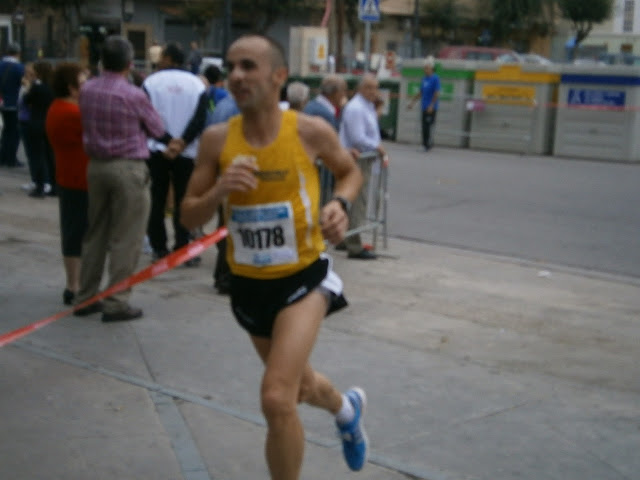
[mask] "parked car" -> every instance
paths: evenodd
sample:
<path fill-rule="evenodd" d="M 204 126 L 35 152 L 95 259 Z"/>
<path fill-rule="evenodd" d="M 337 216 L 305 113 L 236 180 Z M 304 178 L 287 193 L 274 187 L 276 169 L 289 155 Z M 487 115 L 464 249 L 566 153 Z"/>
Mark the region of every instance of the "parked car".
<path fill-rule="evenodd" d="M 484 60 L 493 61 L 499 57 L 503 58 L 504 63 L 509 62 L 518 63 L 517 52 L 508 49 L 492 47 L 472 46 L 449 46 L 441 49 L 437 54 L 437 58 L 442 59 Z"/>
<path fill-rule="evenodd" d="M 571 63 L 571 64 L 575 65 L 588 66 L 602 66 L 606 65 L 604 62 L 600 61 L 595 58 L 587 57 L 582 57 L 574 59 Z"/>
<path fill-rule="evenodd" d="M 496 59 L 497 62 L 504 63 L 522 63 L 544 65 L 551 65 L 553 62 L 545 57 L 534 53 L 527 53 L 523 54 L 519 53 L 508 53 L 498 56 Z"/>
<path fill-rule="evenodd" d="M 528 53 L 524 54 L 518 54 L 522 61 L 522 63 L 527 63 L 543 65 L 550 65 L 554 63 L 551 60 L 545 57 L 538 54 L 532 53 Z"/>

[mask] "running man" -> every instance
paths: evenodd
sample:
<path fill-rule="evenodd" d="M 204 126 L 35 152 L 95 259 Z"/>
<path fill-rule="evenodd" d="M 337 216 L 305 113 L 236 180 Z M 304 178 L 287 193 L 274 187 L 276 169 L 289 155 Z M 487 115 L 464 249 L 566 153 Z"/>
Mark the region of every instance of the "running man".
<path fill-rule="evenodd" d="M 323 237 L 334 245 L 342 240 L 348 224 L 347 212 L 362 183 L 361 173 L 349 154 L 341 145 L 333 128 L 321 118 L 307 116 L 294 111 L 281 111 L 278 106 L 280 92 L 287 79 L 288 72 L 282 47 L 267 37 L 251 35 L 235 40 L 227 54 L 229 87 L 241 111 L 241 115 L 207 129 L 202 136 L 196 165 L 182 204 L 182 221 L 189 228 L 205 224 L 214 215 L 219 204 L 224 201 L 226 221 L 230 236 L 227 251 L 231 272 L 231 307 L 237 320 L 248 332 L 252 342 L 265 367 L 261 388 L 261 407 L 267 422 L 266 457 L 272 480 L 294 480 L 299 478 L 304 453 L 304 432 L 297 410 L 297 403 L 303 402 L 333 413 L 343 441 L 343 450 L 348 466 L 353 470 L 361 470 L 366 462 L 368 444 L 362 420 L 367 397 L 361 388 L 352 388 L 342 395 L 325 376 L 310 367 L 309 358 L 325 315 L 345 306 L 341 280 L 331 269 L 331 260 L 323 254 Z M 320 210 L 318 174 L 313 160 L 320 156 L 336 178 L 335 197 Z"/>

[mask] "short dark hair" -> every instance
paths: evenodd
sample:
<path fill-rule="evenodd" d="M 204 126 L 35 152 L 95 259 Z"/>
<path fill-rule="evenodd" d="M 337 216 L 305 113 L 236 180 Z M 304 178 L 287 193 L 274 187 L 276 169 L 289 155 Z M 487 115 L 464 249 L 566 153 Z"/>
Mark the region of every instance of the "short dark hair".
<path fill-rule="evenodd" d="M 178 44 L 174 43 L 170 43 L 163 49 L 162 56 L 167 57 L 171 60 L 172 64 L 179 66 L 183 66 L 185 62 L 185 55 L 183 50 Z"/>
<path fill-rule="evenodd" d="M 223 76 L 221 70 L 215 65 L 209 65 L 204 70 L 203 74 L 211 86 L 215 84 L 221 80 Z"/>
<path fill-rule="evenodd" d="M 270 48 L 271 54 L 271 63 L 274 68 L 283 67 L 288 68 L 288 63 L 286 58 L 286 54 L 283 46 L 276 40 L 266 35 L 259 33 L 249 33 L 241 36 L 238 40 L 248 38 L 255 37 L 260 38 L 267 42 Z"/>
<path fill-rule="evenodd" d="M 52 70 L 53 68 L 51 63 L 47 61 L 41 60 L 33 63 L 33 68 L 37 78 L 43 83 L 48 84 L 50 83 Z"/>
<path fill-rule="evenodd" d="M 106 39 L 102 49 L 102 65 L 105 70 L 116 72 L 123 72 L 129 67 L 133 59 L 133 48 L 131 43 L 125 38 L 119 35 L 111 35 Z"/>
<path fill-rule="evenodd" d="M 52 87 L 55 97 L 60 98 L 65 98 L 71 95 L 70 87 L 79 88 L 79 82 L 78 78 L 83 69 L 79 64 L 71 62 L 64 62 L 57 65 L 53 73 Z"/>

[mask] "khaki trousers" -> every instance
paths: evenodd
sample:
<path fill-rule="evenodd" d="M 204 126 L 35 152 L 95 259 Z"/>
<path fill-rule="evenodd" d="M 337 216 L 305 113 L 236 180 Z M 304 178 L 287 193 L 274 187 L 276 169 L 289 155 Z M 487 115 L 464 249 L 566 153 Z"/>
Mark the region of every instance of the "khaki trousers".
<path fill-rule="evenodd" d="M 360 157 L 357 161 L 362 173 L 363 179 L 363 184 L 356 198 L 353 203 L 349 217 L 349 229 L 355 229 L 365 224 L 366 220 L 367 200 L 372 166 L 374 159 L 370 158 L 364 158 Z M 344 243 L 349 253 L 356 254 L 360 253 L 364 248 L 362 244 L 360 234 L 356 234 L 345 238 Z"/>
<path fill-rule="evenodd" d="M 83 240 L 80 282 L 80 290 L 78 294 L 78 303 L 84 301 L 98 293 L 103 274 L 107 253 L 109 257 L 108 275 L 108 286 L 114 285 L 133 274 L 138 262 L 147 225 L 150 207 L 150 178 L 147 165 L 144 160 L 120 158 L 105 160 L 91 158 L 88 167 L 88 229 Z M 104 299 L 104 313 L 115 313 L 127 309 L 131 288 Z"/>

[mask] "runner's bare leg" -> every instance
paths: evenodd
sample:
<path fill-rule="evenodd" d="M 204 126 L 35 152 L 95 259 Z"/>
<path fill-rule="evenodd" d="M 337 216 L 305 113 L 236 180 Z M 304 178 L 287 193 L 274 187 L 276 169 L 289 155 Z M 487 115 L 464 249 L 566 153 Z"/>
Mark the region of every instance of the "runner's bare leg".
<path fill-rule="evenodd" d="M 295 480 L 299 478 L 304 452 L 304 431 L 297 410 L 297 402 L 303 401 L 317 407 L 326 409 L 334 414 L 338 412 L 342 404 L 342 395 L 323 375 L 313 371 L 308 362 L 312 350 L 316 340 L 318 331 L 326 311 L 326 299 L 320 292 L 312 292 L 301 300 L 284 309 L 277 315 L 271 339 L 258 337 L 251 337 L 253 344 L 265 364 L 265 369 L 261 389 L 261 403 L 268 427 L 265 451 L 272 480 Z"/>

